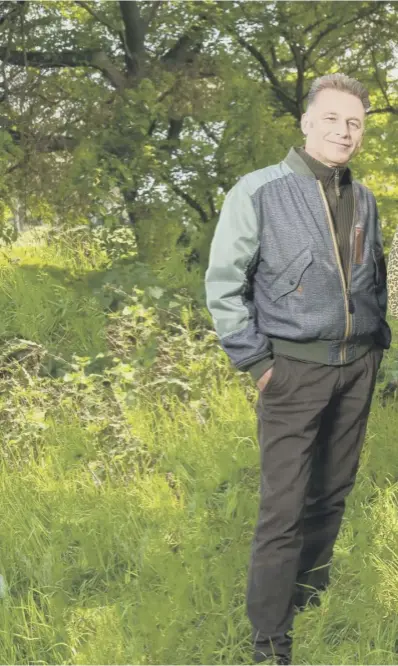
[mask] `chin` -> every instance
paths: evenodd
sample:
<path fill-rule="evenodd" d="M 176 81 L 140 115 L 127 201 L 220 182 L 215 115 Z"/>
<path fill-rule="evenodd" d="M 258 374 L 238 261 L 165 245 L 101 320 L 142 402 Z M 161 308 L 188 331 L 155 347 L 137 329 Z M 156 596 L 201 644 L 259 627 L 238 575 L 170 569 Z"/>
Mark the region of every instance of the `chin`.
<path fill-rule="evenodd" d="M 338 155 L 334 154 L 329 156 L 330 161 L 340 165 L 344 165 L 348 163 L 351 158 L 352 154 L 351 152 L 350 154 L 344 155 Z"/>
<path fill-rule="evenodd" d="M 344 151 L 340 152 L 339 149 L 334 150 L 336 151 L 331 151 L 335 160 L 344 163 L 349 161 L 353 156 L 355 152 L 355 149 L 351 148 L 352 149 L 348 152 L 344 152 Z"/>

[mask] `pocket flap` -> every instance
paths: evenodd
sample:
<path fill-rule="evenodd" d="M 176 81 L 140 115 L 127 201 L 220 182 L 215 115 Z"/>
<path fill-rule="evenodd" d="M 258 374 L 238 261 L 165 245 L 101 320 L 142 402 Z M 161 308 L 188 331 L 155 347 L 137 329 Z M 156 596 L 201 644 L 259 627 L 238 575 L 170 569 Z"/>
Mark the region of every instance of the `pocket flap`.
<path fill-rule="evenodd" d="M 298 286 L 302 276 L 307 267 L 312 263 L 313 256 L 311 250 L 307 248 L 297 256 L 279 277 L 274 280 L 270 289 L 270 299 L 274 302 L 282 296 L 294 291 Z"/>

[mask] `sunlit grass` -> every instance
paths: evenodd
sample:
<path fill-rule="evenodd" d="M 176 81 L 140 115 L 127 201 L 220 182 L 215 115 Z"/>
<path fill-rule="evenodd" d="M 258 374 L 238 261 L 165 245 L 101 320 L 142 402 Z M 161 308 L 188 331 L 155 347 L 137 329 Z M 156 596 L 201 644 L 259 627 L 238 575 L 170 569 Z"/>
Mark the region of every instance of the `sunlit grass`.
<path fill-rule="evenodd" d="M 170 414 L 160 403 L 135 412 L 136 432 L 147 445 L 152 462 L 131 484 L 120 484 L 114 478 L 96 483 L 82 456 L 77 464 L 68 464 L 67 426 L 62 428 L 62 440 L 43 449 L 39 460 L 14 473 L 3 464 L 0 474 L 0 513 L 1 569 L 9 590 L 1 603 L 1 663 L 116 663 L 165 664 L 250 663 L 249 627 L 245 614 L 245 584 L 250 545 L 257 510 L 258 458 L 253 410 L 237 383 L 213 394 L 211 417 L 202 424 L 191 410 L 176 405 Z M 397 629 L 398 579 L 396 548 L 398 540 L 397 487 L 386 482 L 395 461 L 385 432 L 374 432 L 374 425 L 383 419 L 376 405 L 372 417 L 366 451 L 356 487 L 350 499 L 346 521 L 338 541 L 331 589 L 323 595 L 322 608 L 307 611 L 296 619 L 296 663 L 393 663 Z M 385 487 L 380 489 L 368 479 L 373 456 L 379 460 L 379 480 Z M 387 420 L 398 428 L 397 413 L 390 409 Z M 71 432 L 72 462 L 76 431 Z"/>
<path fill-rule="evenodd" d="M 251 663 L 250 628 L 245 611 L 246 575 L 258 505 L 259 463 L 255 413 L 241 376 L 234 375 L 222 386 L 215 380 L 203 389 L 209 406 L 204 418 L 200 411 L 175 399 L 139 398 L 126 410 L 126 421 L 137 445 L 136 456 L 125 460 L 120 453 L 119 474 L 109 468 L 109 451 L 101 450 L 86 422 L 79 422 L 76 400 L 57 407 L 49 397 L 46 427 L 34 454 L 24 459 L 12 443 L 4 445 L 0 473 L 0 569 L 5 585 L 0 588 L 0 662 L 6 664 L 224 664 Z M 296 618 L 294 660 L 296 664 L 396 664 L 398 660 L 398 510 L 398 408 L 393 400 L 383 409 L 375 396 L 360 468 L 336 546 L 331 587 L 323 594 L 321 607 L 307 610 Z M 13 288 L 21 322 L 28 317 L 24 335 L 33 332 L 46 338 L 46 326 L 51 317 L 46 284 L 31 290 L 17 277 L 3 283 L 3 290 Z M 14 321 L 16 308 L 3 302 L 4 321 Z M 83 340 L 91 324 L 100 336 L 101 328 L 87 316 L 82 329 Z M 72 341 L 76 311 L 72 309 L 66 339 Z M 27 405 L 35 388 L 26 388 Z M 97 411 L 94 395 L 91 415 Z M 98 396 L 98 418 L 102 407 Z"/>

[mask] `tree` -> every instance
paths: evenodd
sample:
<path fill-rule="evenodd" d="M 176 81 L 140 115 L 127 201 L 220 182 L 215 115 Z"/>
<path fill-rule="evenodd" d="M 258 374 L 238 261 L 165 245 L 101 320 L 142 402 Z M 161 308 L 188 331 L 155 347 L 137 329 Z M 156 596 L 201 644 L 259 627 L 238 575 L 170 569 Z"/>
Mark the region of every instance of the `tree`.
<path fill-rule="evenodd" d="M 53 219 L 54 215 L 68 223 L 83 222 L 90 215 L 105 216 L 104 201 L 114 197 L 114 215 L 107 214 L 107 223 L 116 224 L 125 206 L 143 256 L 160 259 L 178 243 L 192 257 L 206 263 L 207 250 L 224 195 L 241 174 L 281 159 L 291 144 L 300 142 L 299 122 L 313 78 L 331 71 L 342 71 L 360 78 L 370 89 L 373 105 L 369 121 L 369 150 L 365 150 L 366 175 L 391 185 L 387 148 L 397 129 L 397 99 L 395 34 L 398 26 L 396 6 L 392 2 L 255 3 L 205 1 L 201 2 L 114 2 L 97 0 L 69 2 L 0 2 L 0 29 L 1 33 L 3 153 L 1 163 L 4 202 L 22 201 L 31 218 Z M 394 218 L 394 184 L 381 200 L 381 213 Z M 378 150 L 377 162 L 371 162 L 376 143 Z"/>

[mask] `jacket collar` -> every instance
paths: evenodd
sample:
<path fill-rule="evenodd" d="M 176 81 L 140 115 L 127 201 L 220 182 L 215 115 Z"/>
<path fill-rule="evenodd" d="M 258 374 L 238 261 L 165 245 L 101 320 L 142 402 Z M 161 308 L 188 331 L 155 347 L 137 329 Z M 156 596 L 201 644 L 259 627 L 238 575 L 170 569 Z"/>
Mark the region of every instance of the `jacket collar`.
<path fill-rule="evenodd" d="M 350 169 L 347 167 L 338 167 L 334 168 L 326 165 L 313 158 L 305 152 L 304 148 L 298 148 L 292 147 L 289 152 L 284 161 L 294 172 L 300 175 L 305 175 L 320 180 L 326 184 L 328 184 L 334 177 L 337 168 L 339 172 L 339 181 L 341 184 L 344 180 L 345 183 L 352 182 L 352 175 Z"/>

